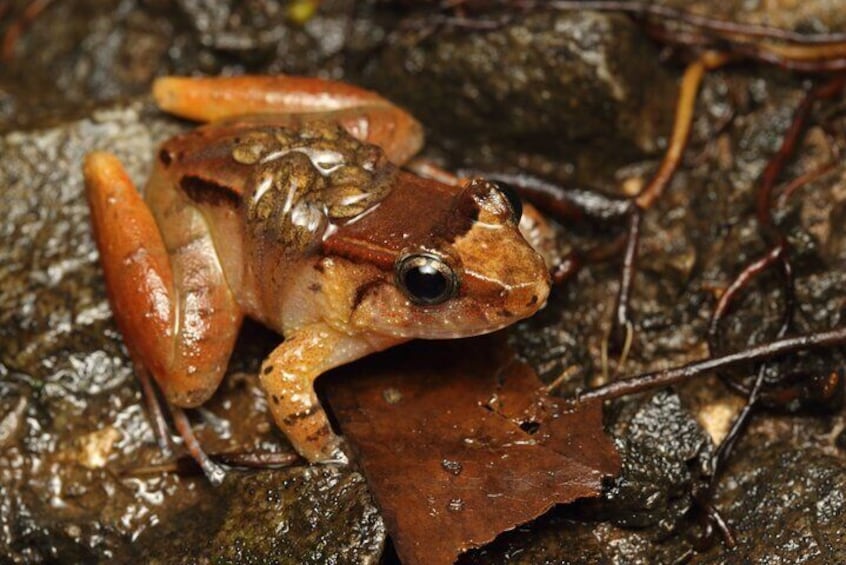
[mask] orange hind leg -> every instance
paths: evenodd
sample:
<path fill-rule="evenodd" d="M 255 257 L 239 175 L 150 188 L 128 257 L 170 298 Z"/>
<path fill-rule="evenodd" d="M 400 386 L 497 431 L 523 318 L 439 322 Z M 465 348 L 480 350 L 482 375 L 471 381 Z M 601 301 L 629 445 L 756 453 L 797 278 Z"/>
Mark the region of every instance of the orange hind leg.
<path fill-rule="evenodd" d="M 394 163 L 403 164 L 420 150 L 424 141 L 422 127 L 410 114 L 377 94 L 345 83 L 314 78 L 287 76 L 242 76 L 206 78 L 166 77 L 156 80 L 153 87 L 153 95 L 160 108 L 175 115 L 197 121 L 206 122 L 253 114 L 325 114 L 327 118 L 338 121 L 354 136 L 364 141 L 380 146 Z"/>
<path fill-rule="evenodd" d="M 187 206 L 179 210 L 177 201 L 174 217 L 188 220 L 182 232 L 171 235 L 166 243 L 149 209 L 135 189 L 119 161 L 109 153 L 92 153 L 86 157 L 84 172 L 95 237 L 100 254 L 108 295 L 117 324 L 134 361 L 152 374 L 170 404 L 181 407 L 191 407 L 202 403 L 215 391 L 225 371 L 242 317 L 225 280 L 207 227 L 197 211 Z M 220 480 L 222 471 L 212 468 L 210 461 L 192 447 L 191 452 L 212 480 Z M 187 447 L 197 445 L 184 422 L 178 422 Z"/>

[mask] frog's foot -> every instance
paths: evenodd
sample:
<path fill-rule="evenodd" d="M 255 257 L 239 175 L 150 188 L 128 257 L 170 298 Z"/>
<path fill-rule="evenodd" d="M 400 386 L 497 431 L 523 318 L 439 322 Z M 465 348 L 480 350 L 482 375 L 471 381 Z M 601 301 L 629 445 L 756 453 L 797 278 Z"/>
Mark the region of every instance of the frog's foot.
<path fill-rule="evenodd" d="M 169 426 L 156 387 L 147 370 L 143 365 L 135 363 L 135 372 L 141 385 L 142 391 L 148 414 L 155 438 L 164 457 L 169 459 L 173 456 L 173 452 Z M 225 472 L 222 467 L 213 462 L 200 445 L 183 410 L 174 406 L 170 406 L 169 410 L 173 417 L 174 423 L 190 456 L 197 464 L 212 485 L 216 486 L 222 483 L 225 476 Z"/>
<path fill-rule="evenodd" d="M 260 378 L 267 395 L 270 408 L 275 421 L 297 452 L 310 462 L 331 462 L 346 459 L 341 448 L 341 440 L 333 431 L 327 416 L 316 395 L 313 384 L 318 375 L 323 372 L 323 364 L 337 343 L 335 333 L 326 327 L 318 326 L 293 334 L 274 350 L 262 364 Z"/>
<path fill-rule="evenodd" d="M 350 362 L 403 341 L 392 338 L 367 338 L 343 334 L 320 322 L 300 329 L 292 334 L 268 356 L 262 365 L 260 375 L 262 385 L 267 395 L 270 409 L 275 422 L 285 434 L 297 452 L 311 463 L 347 463 L 347 458 L 342 448 L 342 440 L 333 432 L 329 420 L 314 391 L 314 381 L 321 374 L 330 369 Z"/>
<path fill-rule="evenodd" d="M 182 438 L 186 449 L 190 455 L 199 466 L 209 481 L 213 486 L 217 486 L 221 484 L 225 477 L 225 472 L 222 467 L 213 462 L 201 447 L 194 434 L 189 421 L 183 410 L 175 406 L 171 406 L 171 412 L 174 419 L 174 423 Z"/>

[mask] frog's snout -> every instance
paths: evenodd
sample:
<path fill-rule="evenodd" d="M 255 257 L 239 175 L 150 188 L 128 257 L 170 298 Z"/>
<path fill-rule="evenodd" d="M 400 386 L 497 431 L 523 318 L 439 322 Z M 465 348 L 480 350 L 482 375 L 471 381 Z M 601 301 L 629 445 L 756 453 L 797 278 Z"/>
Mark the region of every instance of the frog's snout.
<path fill-rule="evenodd" d="M 520 276 L 505 286 L 504 291 L 506 295 L 503 315 L 510 315 L 516 318 L 525 318 L 532 315 L 545 305 L 551 289 L 551 281 L 549 272 L 544 261 L 534 250 L 527 246 L 526 255 L 522 263 L 524 268 Z"/>

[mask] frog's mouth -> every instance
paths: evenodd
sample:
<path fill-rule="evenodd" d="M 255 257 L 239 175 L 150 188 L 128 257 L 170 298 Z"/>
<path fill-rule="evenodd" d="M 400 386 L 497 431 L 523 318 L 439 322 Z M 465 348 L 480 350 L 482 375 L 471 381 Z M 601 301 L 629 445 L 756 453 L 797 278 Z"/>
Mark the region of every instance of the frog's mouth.
<path fill-rule="evenodd" d="M 484 300 L 471 293 L 462 293 L 443 304 L 427 306 L 413 303 L 396 288 L 386 284 L 371 289 L 370 295 L 360 304 L 355 313 L 356 325 L 379 334 L 405 339 L 450 339 L 476 336 L 494 332 L 532 315 L 544 305 L 550 289 L 545 278 L 510 289 L 493 300 Z"/>
<path fill-rule="evenodd" d="M 417 339 L 435 340 L 468 338 L 487 334 L 495 332 L 505 328 L 520 320 L 512 320 L 510 321 L 505 321 L 499 324 L 487 326 L 483 328 L 477 328 L 474 330 L 469 330 L 466 328 L 459 329 L 455 328 L 432 328 L 425 333 L 428 335 L 420 335 L 413 337 Z"/>

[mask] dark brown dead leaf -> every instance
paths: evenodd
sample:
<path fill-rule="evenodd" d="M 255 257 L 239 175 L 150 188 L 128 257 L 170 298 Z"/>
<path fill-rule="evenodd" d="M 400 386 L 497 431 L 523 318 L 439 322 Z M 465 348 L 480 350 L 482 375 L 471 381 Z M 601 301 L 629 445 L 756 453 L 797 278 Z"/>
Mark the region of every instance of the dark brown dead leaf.
<path fill-rule="evenodd" d="M 601 407 L 593 404 L 574 411 L 546 396 L 534 371 L 515 357 L 498 336 L 450 342 L 419 342 L 391 350 L 335 372 L 322 383 L 330 406 L 361 467 L 402 561 L 408 565 L 453 563 L 462 552 L 484 545 L 501 533 L 534 519 L 556 505 L 599 495 L 602 478 L 619 472 L 619 459 L 612 442 L 603 434 Z"/>

